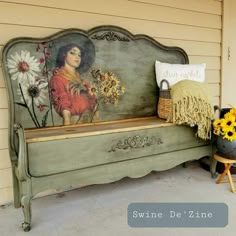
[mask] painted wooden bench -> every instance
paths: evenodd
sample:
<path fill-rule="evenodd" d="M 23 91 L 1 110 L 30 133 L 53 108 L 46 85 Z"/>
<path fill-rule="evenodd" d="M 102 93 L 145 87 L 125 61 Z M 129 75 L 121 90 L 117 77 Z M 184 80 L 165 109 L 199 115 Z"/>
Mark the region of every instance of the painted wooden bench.
<path fill-rule="evenodd" d="M 102 184 L 116 181 L 125 177 L 137 178 L 146 175 L 152 171 L 160 171 L 167 170 L 190 160 L 195 160 L 212 154 L 211 144 L 196 138 L 194 129 L 186 126 L 177 126 L 157 117 L 157 106 L 159 90 L 156 84 L 154 67 L 155 59 L 163 62 L 184 64 L 188 62 L 188 57 L 183 49 L 176 47 L 166 47 L 147 35 L 134 35 L 122 28 L 114 26 L 99 26 L 88 31 L 73 29 L 65 30 L 48 37 L 39 39 L 31 38 L 17 38 L 8 42 L 3 49 L 3 67 L 9 98 L 9 147 L 13 174 L 15 207 L 22 207 L 24 214 L 24 222 L 22 226 L 25 231 L 29 231 L 31 226 L 31 199 L 41 192 L 54 189 L 62 191 L 92 184 Z"/>

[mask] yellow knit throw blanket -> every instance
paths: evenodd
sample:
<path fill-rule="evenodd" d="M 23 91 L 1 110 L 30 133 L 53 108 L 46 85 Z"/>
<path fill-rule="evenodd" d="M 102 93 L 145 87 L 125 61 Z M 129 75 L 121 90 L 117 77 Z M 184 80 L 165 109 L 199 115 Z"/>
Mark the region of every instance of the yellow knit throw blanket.
<path fill-rule="evenodd" d="M 172 111 L 167 121 L 172 122 L 176 124 L 184 124 L 190 126 L 190 127 L 197 126 L 197 131 L 196 136 L 202 139 L 206 140 L 211 138 L 211 122 L 214 118 L 214 113 L 210 95 L 208 89 L 207 84 L 199 82 L 188 80 L 182 80 L 171 87 L 171 93 L 173 104 Z"/>

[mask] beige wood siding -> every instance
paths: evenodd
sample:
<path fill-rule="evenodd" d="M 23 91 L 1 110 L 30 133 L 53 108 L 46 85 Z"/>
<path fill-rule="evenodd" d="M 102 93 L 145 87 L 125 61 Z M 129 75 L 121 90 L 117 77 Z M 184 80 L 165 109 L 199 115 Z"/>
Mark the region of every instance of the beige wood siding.
<path fill-rule="evenodd" d="M 236 95 L 235 90 L 236 78 L 235 74 L 236 74 L 235 68 L 236 62 L 236 33 L 235 29 L 236 25 L 236 0 L 224 0 L 224 8 L 223 6 L 224 11 L 223 24 L 224 27 L 222 33 L 223 42 L 222 43 L 222 74 L 221 79 L 222 83 L 221 92 L 222 96 L 221 97 L 221 103 L 222 107 L 228 107 L 232 106 L 236 107 Z"/>
<path fill-rule="evenodd" d="M 125 28 L 135 34 L 141 33 L 150 35 L 163 44 L 170 46 L 178 46 L 183 48 L 188 54 L 190 59 L 190 63 L 207 63 L 206 80 L 214 97 L 214 103 L 219 105 L 220 93 L 221 58 L 222 4 L 220 1 L 210 0 L 105 0 L 69 0 L 65 1 L 51 0 L 8 0 L 6 1 L 0 1 L 0 50 L 7 41 L 14 37 L 23 36 L 42 37 L 47 36 L 62 29 L 69 28 L 80 28 L 86 30 L 99 25 L 117 25 Z M 6 91 L 2 73 L 0 67 L 0 180 L 0 205 L 12 201 L 12 192 L 11 173 L 8 149 L 8 132 L 7 128 L 8 120 L 8 108 Z"/>
<path fill-rule="evenodd" d="M 1 149 L 0 152 L 0 164 L 1 162 L 0 170 L 6 169 L 11 167 L 10 159 L 8 149 Z"/>

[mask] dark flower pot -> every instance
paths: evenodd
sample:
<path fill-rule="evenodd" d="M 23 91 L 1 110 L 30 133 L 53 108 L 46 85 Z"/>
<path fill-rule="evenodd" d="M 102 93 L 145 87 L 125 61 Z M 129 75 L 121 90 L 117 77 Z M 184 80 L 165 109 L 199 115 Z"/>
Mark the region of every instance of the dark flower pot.
<path fill-rule="evenodd" d="M 223 157 L 230 159 L 236 159 L 236 140 L 232 141 L 230 141 L 219 136 L 217 136 L 216 141 L 216 146 L 218 154 L 222 156 Z"/>

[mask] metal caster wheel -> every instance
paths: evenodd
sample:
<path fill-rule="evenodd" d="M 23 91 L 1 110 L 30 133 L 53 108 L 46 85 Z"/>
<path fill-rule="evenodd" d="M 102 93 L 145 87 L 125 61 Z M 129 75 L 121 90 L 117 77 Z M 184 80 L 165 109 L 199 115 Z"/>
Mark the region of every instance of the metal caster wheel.
<path fill-rule="evenodd" d="M 29 223 L 24 222 L 23 224 L 22 222 L 22 227 L 25 232 L 26 232 L 30 231 L 31 227 Z"/>

